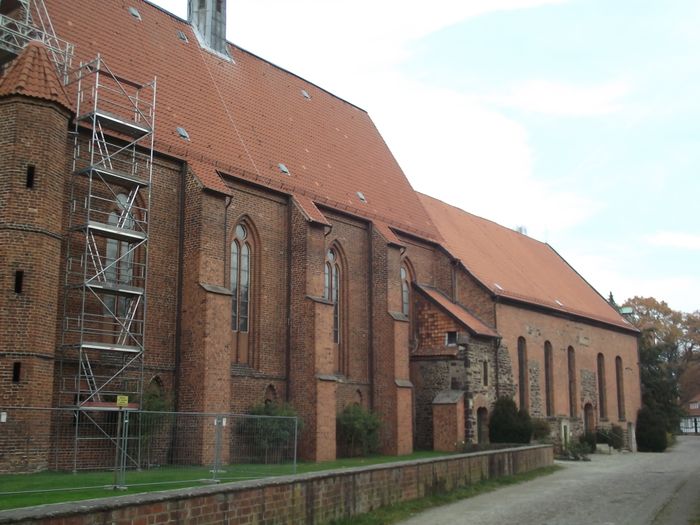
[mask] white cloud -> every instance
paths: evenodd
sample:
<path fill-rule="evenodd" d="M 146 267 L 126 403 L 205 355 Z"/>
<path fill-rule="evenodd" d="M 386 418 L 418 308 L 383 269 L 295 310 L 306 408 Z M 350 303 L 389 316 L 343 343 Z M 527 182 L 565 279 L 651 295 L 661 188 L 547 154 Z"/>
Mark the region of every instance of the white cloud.
<path fill-rule="evenodd" d="M 630 90 L 629 83 L 622 81 L 617 81 L 591 86 L 582 86 L 546 80 L 530 80 L 513 87 L 510 91 L 504 94 L 485 97 L 485 99 L 498 105 L 533 112 L 556 116 L 573 117 L 596 116 L 604 115 L 616 112 L 622 108 L 621 100 Z"/>
<path fill-rule="evenodd" d="M 700 276 L 693 274 L 679 274 L 668 276 L 659 276 L 652 270 L 636 264 L 642 253 L 642 248 L 631 243 L 605 244 L 598 243 L 583 247 L 569 240 L 561 242 L 558 251 L 585 279 L 605 297 L 612 291 L 617 302 L 621 304 L 627 299 L 635 296 L 654 297 L 659 300 L 664 300 L 674 309 L 686 312 L 696 311 L 700 307 L 698 300 L 700 293 Z"/>
<path fill-rule="evenodd" d="M 700 235 L 681 232 L 662 231 L 664 232 L 658 232 L 647 237 L 647 242 L 654 246 L 673 248 L 687 250 L 700 251 Z"/>
<path fill-rule="evenodd" d="M 397 78 L 389 80 L 388 75 L 382 85 L 401 86 L 390 98 L 386 92 L 376 96 L 385 96 L 384 102 L 378 101 L 372 116 L 415 188 L 471 212 L 496 221 L 508 227 L 526 225 L 529 235 L 544 240 L 547 233 L 563 230 L 583 221 L 599 209 L 599 205 L 586 198 L 533 177 L 534 153 L 529 142 L 527 131 L 521 124 L 481 104 L 473 97 L 452 90 L 432 88 L 419 83 Z"/>

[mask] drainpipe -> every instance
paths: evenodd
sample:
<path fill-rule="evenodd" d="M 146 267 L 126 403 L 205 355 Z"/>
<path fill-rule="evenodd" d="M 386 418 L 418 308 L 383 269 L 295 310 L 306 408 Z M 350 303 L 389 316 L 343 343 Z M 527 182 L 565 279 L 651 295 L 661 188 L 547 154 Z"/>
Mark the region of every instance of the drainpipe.
<path fill-rule="evenodd" d="M 287 298 L 287 315 L 285 361 L 285 401 L 289 404 L 291 396 L 291 339 L 292 293 L 291 289 L 292 263 L 292 253 L 293 217 L 293 206 L 292 197 L 288 197 L 287 210 L 288 229 L 287 242 Z"/>
<path fill-rule="evenodd" d="M 182 321 L 182 307 L 183 287 L 184 264 L 185 212 L 186 177 L 188 169 L 187 162 L 183 162 L 180 170 L 178 216 L 178 253 L 177 276 L 176 309 L 176 317 L 173 388 L 174 396 L 174 404 L 173 408 L 175 412 L 179 412 L 179 402 L 181 363 Z M 171 434 L 170 459 L 172 463 L 172 455 L 177 443 L 178 435 L 177 428 L 174 428 Z"/>
<path fill-rule="evenodd" d="M 182 307 L 184 264 L 185 216 L 185 209 L 186 179 L 188 168 L 188 164 L 184 161 L 180 170 L 178 224 L 179 222 L 177 283 L 178 283 L 176 299 L 176 324 L 175 347 L 175 356 L 174 392 L 179 394 L 180 386 L 181 351 L 182 333 Z M 178 412 L 179 404 L 179 396 L 176 394 L 174 409 Z"/>
<path fill-rule="evenodd" d="M 374 289 L 374 273 L 373 269 L 374 253 L 373 235 L 374 227 L 373 223 L 369 223 L 368 231 L 369 235 L 368 266 L 369 292 L 369 320 L 368 331 L 369 349 L 368 370 L 369 382 L 370 386 L 369 393 L 369 406 L 373 411 L 375 408 L 375 398 L 374 394 L 375 386 L 375 349 L 373 323 L 374 325 L 374 302 L 375 298 Z"/>
<path fill-rule="evenodd" d="M 228 227 L 228 210 L 233 201 L 233 198 L 229 196 L 230 197 L 226 197 L 227 202 L 226 202 L 224 214 L 223 237 L 223 275 L 222 286 L 225 287 L 226 279 L 226 261 L 228 257 L 228 247 L 227 243 Z"/>

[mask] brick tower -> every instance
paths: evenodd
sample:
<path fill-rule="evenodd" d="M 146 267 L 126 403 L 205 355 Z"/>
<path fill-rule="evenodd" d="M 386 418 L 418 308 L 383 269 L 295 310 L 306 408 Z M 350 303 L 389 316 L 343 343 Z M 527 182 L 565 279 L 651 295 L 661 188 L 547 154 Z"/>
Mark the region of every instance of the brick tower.
<path fill-rule="evenodd" d="M 1 405 L 5 407 L 51 407 L 52 401 L 55 351 L 61 277 L 61 251 L 63 224 L 63 199 L 65 186 L 67 133 L 71 107 L 46 46 L 33 40 L 7 67 L 0 81 L 0 171 L 0 246 L 0 331 L 0 379 Z M 34 412 L 10 412 L 0 432 L 0 449 L 17 450 L 2 441 L 18 434 L 32 435 L 27 429 L 33 427 L 46 427 L 46 414 Z M 31 449 L 44 451 L 19 457 L 3 456 L 0 472 L 15 461 L 22 461 L 31 469 L 45 469 L 48 446 L 35 442 Z M 34 434 L 34 441 L 44 439 Z"/>

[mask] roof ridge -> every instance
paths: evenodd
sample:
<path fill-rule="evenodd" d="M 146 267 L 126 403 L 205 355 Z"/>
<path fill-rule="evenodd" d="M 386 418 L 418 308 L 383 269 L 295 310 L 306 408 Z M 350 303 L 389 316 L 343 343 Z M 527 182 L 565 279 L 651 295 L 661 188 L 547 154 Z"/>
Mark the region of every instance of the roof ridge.
<path fill-rule="evenodd" d="M 538 244 L 546 246 L 550 246 L 547 242 L 541 241 L 524 233 L 519 232 L 509 227 L 503 225 L 491 219 L 469 212 L 458 206 L 445 201 L 422 192 L 416 191 L 419 196 L 425 197 L 437 201 L 446 206 L 448 206 L 464 214 L 471 216 L 478 220 L 492 224 L 505 231 Z"/>

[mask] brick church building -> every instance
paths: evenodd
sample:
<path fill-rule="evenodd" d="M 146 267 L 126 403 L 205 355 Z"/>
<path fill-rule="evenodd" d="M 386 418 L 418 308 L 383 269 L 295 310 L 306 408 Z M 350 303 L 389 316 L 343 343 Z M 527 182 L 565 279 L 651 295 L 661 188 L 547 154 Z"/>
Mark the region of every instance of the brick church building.
<path fill-rule="evenodd" d="M 0 64 L 0 407 L 61 407 L 84 411 L 112 409 L 116 395 L 128 395 L 131 408 L 139 408 L 143 390 L 153 386 L 173 398 L 175 411 L 239 414 L 264 401 L 290 402 L 304 421 L 301 455 L 319 461 L 336 457 L 335 414 L 355 402 L 380 414 L 382 451 L 399 455 L 434 446 L 440 431 L 449 428 L 473 443 L 487 438 L 488 415 L 497 396 L 512 396 L 535 417 L 549 418 L 556 438 L 602 425 L 634 423 L 640 400 L 636 330 L 549 246 L 414 191 L 365 110 L 224 40 L 227 3 L 220 0 L 189 0 L 189 22 L 142 0 L 0 1 Z"/>

